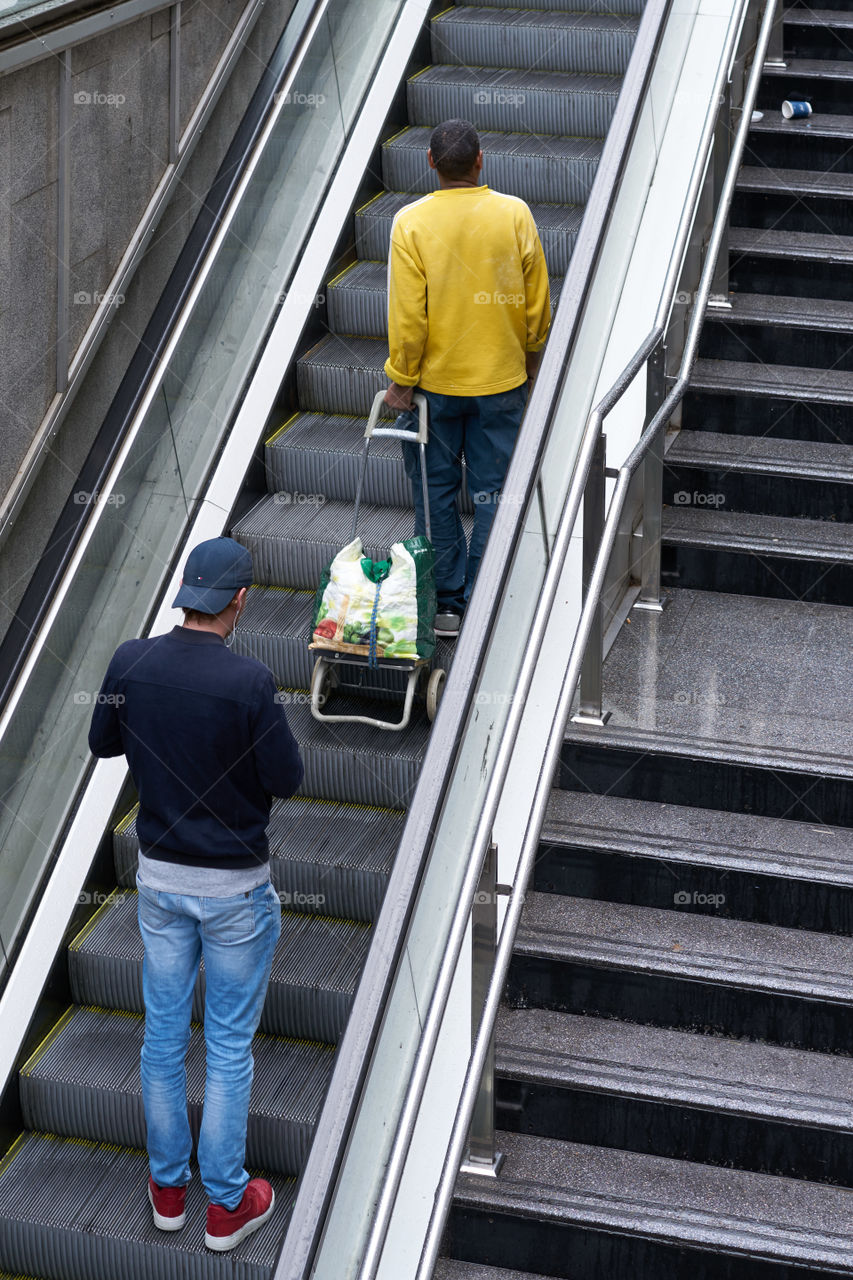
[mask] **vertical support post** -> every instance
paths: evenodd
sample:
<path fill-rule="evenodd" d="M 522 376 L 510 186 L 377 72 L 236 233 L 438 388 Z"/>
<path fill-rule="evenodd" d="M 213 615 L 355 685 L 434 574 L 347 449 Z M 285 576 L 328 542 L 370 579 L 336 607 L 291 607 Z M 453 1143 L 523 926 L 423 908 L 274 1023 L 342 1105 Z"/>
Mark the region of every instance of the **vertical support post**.
<path fill-rule="evenodd" d="M 492 841 L 487 848 L 472 912 L 472 1041 L 476 1037 L 483 1008 L 493 973 L 497 936 L 497 847 Z M 460 1171 L 496 1178 L 503 1161 L 503 1154 L 495 1150 L 494 1037 L 491 1038 L 469 1131 L 467 1155 Z"/>
<path fill-rule="evenodd" d="M 605 520 L 606 440 L 603 432 L 599 431 L 584 492 L 582 565 L 582 594 L 585 602 L 603 534 Z M 579 709 L 572 718 L 574 722 L 603 726 L 610 715 L 602 715 L 603 618 L 601 598 L 596 603 L 582 664 L 579 685 Z"/>
<path fill-rule="evenodd" d="M 660 594 L 663 458 L 665 429 L 662 425 L 646 454 L 643 464 L 643 526 L 640 594 L 633 608 L 662 613 L 665 603 Z M 665 348 L 660 342 L 648 360 L 646 424 L 650 423 L 663 402 L 666 393 Z"/>
<path fill-rule="evenodd" d="M 784 56 L 784 43 L 783 32 L 784 10 L 782 0 L 777 0 L 777 6 L 774 17 L 773 25 L 768 43 L 764 66 L 766 68 L 771 67 L 783 70 L 787 65 Z"/>
<path fill-rule="evenodd" d="M 169 101 L 169 133 L 168 148 L 169 164 L 175 164 L 178 158 L 180 135 L 180 87 L 181 83 L 180 50 L 181 0 L 177 0 L 170 10 L 170 78 Z"/>
<path fill-rule="evenodd" d="M 57 279 L 56 342 L 55 348 L 56 364 L 56 391 L 59 395 L 66 390 L 68 383 L 69 357 L 69 300 L 70 256 L 70 145 L 71 119 L 71 50 L 67 49 L 58 54 L 58 133 L 57 170 L 57 245 L 56 249 Z"/>
<path fill-rule="evenodd" d="M 731 109 L 732 83 L 729 79 L 721 96 L 715 129 L 712 158 L 712 199 L 714 216 L 718 208 L 731 154 L 732 128 L 732 114 Z M 717 309 L 732 309 L 729 294 L 729 239 L 727 222 L 720 242 L 720 246 L 707 306 Z"/>

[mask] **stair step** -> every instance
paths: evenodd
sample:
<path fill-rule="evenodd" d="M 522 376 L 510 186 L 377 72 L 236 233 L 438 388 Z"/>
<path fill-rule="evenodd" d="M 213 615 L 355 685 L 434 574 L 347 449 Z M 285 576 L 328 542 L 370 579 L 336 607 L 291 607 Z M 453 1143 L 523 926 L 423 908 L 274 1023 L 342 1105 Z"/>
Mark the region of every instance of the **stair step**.
<path fill-rule="evenodd" d="M 805 822 L 579 791 L 553 791 L 542 830 L 532 888 L 538 890 L 647 906 L 675 906 L 679 911 L 696 912 L 842 934 L 853 934 L 853 833 L 850 829 Z"/>
<path fill-rule="evenodd" d="M 496 1026 L 497 1122 L 501 1129 L 691 1160 L 825 1181 L 848 1181 L 853 1146 L 853 1059 L 619 1021 L 532 1009 L 503 1009 Z"/>
<path fill-rule="evenodd" d="M 478 6 L 456 5 L 435 16 L 431 24 L 433 62 L 439 63 L 459 63 L 470 66 L 521 67 L 543 71 L 623 74 L 627 66 L 639 25 L 637 17 L 585 12 L 557 12 L 539 9 L 508 9 Z"/>
<path fill-rule="evenodd" d="M 739 170 L 736 186 L 738 192 L 780 193 L 789 196 L 806 196 L 815 194 L 823 196 L 845 199 L 853 195 L 853 174 L 832 172 L 813 172 L 808 170 L 773 168 L 745 165 Z M 733 226 L 730 234 L 747 229 Z"/>
<path fill-rule="evenodd" d="M 522 129 L 539 134 L 602 138 L 609 127 L 621 86 L 621 77 L 583 73 L 566 73 L 450 64 L 430 66 L 409 79 L 407 86 L 408 117 L 410 124 L 432 126 L 451 118 L 467 118 L 480 130 L 516 131 Z"/>
<path fill-rule="evenodd" d="M 747 293 L 731 293 L 729 297 L 731 309 L 709 308 L 705 317 L 705 325 L 737 326 L 762 325 L 834 333 L 853 334 L 853 303 L 845 301 Z"/>
<path fill-rule="evenodd" d="M 838 482 L 853 483 L 853 446 L 760 437 L 732 436 L 723 433 L 681 429 L 666 455 L 666 465 L 737 472 Z"/>
<path fill-rule="evenodd" d="M 331 330 L 338 333 L 356 333 L 367 336 L 387 338 L 388 324 L 387 263 L 383 261 L 375 262 L 361 260 L 343 272 L 328 286 L 327 295 Z M 558 303 L 562 279 L 552 277 L 549 282 L 552 316 Z M 399 442 L 391 441 L 395 446 L 399 456 Z"/>
<path fill-rule="evenodd" d="M 268 830 L 271 880 L 284 905 L 293 909 L 370 923 L 377 918 L 402 831 L 403 814 L 391 809 L 339 803 L 300 796 L 273 802 Z M 112 845 L 120 885 L 133 888 L 137 858 L 136 817 L 139 809 L 136 805 L 115 831 Z"/>
<path fill-rule="evenodd" d="M 836 524 L 828 520 L 797 520 L 789 518 L 682 506 L 665 509 L 663 515 L 662 538 L 665 543 L 725 550 L 824 563 L 853 565 L 853 532 L 849 526 Z"/>
<path fill-rule="evenodd" d="M 576 241 L 583 215 L 583 205 L 528 202 L 538 230 L 549 272 L 553 276 L 564 276 Z M 392 220 L 397 212 L 416 198 L 409 192 L 387 191 L 378 195 L 357 210 L 355 218 L 356 249 L 360 259 L 387 259 Z"/>
<path fill-rule="evenodd" d="M 749 132 L 750 140 L 761 135 L 782 135 L 789 139 L 802 136 L 811 137 L 853 139 L 853 116 L 846 116 L 813 112 L 809 117 L 801 118 L 785 119 L 780 110 L 772 110 L 764 109 L 762 120 L 752 123 Z M 853 73 L 853 63 L 848 65 Z"/>
<path fill-rule="evenodd" d="M 744 157 L 749 161 L 770 165 L 789 165 L 821 171 L 850 172 L 853 167 L 849 154 L 850 146 L 853 141 L 853 117 L 838 111 L 834 113 L 825 112 L 823 102 L 818 100 L 817 95 L 812 95 L 820 108 L 807 117 L 785 120 L 777 104 L 773 110 L 765 106 L 762 119 L 751 125 Z"/>
<path fill-rule="evenodd" d="M 696 1029 L 802 1048 L 849 1054 L 853 1048 L 850 1008 L 853 997 L 853 939 L 815 932 L 611 902 L 534 892 L 527 894 L 507 985 L 507 1003 L 514 1008 L 535 1007 L 691 1030 Z"/>
<path fill-rule="evenodd" d="M 795 79 L 799 77 L 821 81 L 837 79 L 853 81 L 853 65 L 848 61 L 799 58 L 787 58 L 784 68 L 766 62 L 763 71 L 763 79 L 773 81 L 781 79 Z M 786 9 L 785 21 L 789 21 L 790 9 Z"/>
<path fill-rule="evenodd" d="M 484 154 L 484 179 L 492 189 L 511 192 L 529 203 L 550 201 L 565 204 L 583 204 L 588 199 L 602 151 L 602 140 L 553 136 L 536 137 L 523 132 L 505 133 L 486 131 L 479 136 Z M 427 157 L 431 128 L 408 127 L 390 139 L 382 147 L 382 170 L 384 184 L 391 189 L 425 193 L 438 189 L 437 173 L 428 166 Z"/>
<path fill-rule="evenodd" d="M 351 503 L 332 500 L 307 512 L 298 506 L 277 502 L 274 494 L 263 498 L 233 526 L 232 536 L 248 548 L 252 555 L 256 574 L 265 585 L 310 589 L 316 587 L 322 570 L 340 549 L 352 540 L 353 509 Z M 364 544 L 365 554 L 375 559 L 386 553 L 393 543 L 412 537 L 414 529 L 414 517 L 411 508 L 364 505 L 359 512 L 358 533 Z"/>
<path fill-rule="evenodd" d="M 808 27 L 819 26 L 849 30 L 853 30 L 853 13 L 845 10 L 822 10 L 811 8 L 786 7 L 784 13 L 784 21 L 786 25 L 794 27 Z"/>
<path fill-rule="evenodd" d="M 260 1025 L 262 1030 L 274 1035 L 312 1040 L 333 1044 L 341 1037 L 370 940 L 370 928 L 362 923 L 284 911 L 281 936 L 274 955 L 270 982 Z M 68 959 L 72 996 L 75 1003 L 106 1009 L 143 1013 L 142 972 L 143 945 L 138 926 L 136 893 L 126 889 L 113 895 L 69 946 Z M 203 967 L 193 1002 L 193 1019 L 203 1022 Z"/>
<path fill-rule="evenodd" d="M 20 1071 L 19 1086 L 23 1120 L 28 1129 L 140 1149 L 145 1147 L 145 1125 L 139 1069 L 145 1017 L 88 1008 L 77 1008 L 70 1011 Z M 329 1046 L 259 1035 L 253 1044 L 254 1068 L 247 1135 L 248 1165 L 292 1177 L 299 1173 L 307 1153 L 331 1073 L 333 1051 Z M 197 1137 L 204 1094 L 205 1058 L 203 1029 L 192 1028 L 187 1059 L 188 1099 L 191 1125 Z"/>
<path fill-rule="evenodd" d="M 853 60 L 853 50 L 848 35 L 853 28 L 853 14 L 848 10 L 825 10 L 811 9 L 804 6 L 784 10 L 784 52 L 794 58 L 818 59 L 824 57 L 833 60 Z"/>
<path fill-rule="evenodd" d="M 0 1265 L 10 1271 L 57 1277 L 114 1277 L 137 1273 L 153 1280 L 209 1280 L 215 1276 L 227 1280 L 271 1280 L 295 1195 L 295 1182 L 271 1176 L 277 1200 L 271 1220 L 227 1254 L 212 1253 L 204 1247 L 206 1200 L 199 1178 L 193 1178 L 187 1191 L 187 1222 L 183 1231 L 165 1234 L 154 1227 L 147 1195 L 148 1161 L 146 1153 L 43 1134 L 24 1134 L 0 1166 Z"/>
<path fill-rule="evenodd" d="M 525 1271 L 509 1270 L 446 1258 L 439 1258 L 433 1273 L 433 1280 L 546 1280 L 548 1278 Z"/>
<path fill-rule="evenodd" d="M 771 258 L 783 258 L 796 261 L 822 263 L 834 266 L 853 264 L 853 236 L 842 236 L 789 231 L 778 231 L 754 228 L 732 227 L 729 236 L 729 253 Z"/>
<path fill-rule="evenodd" d="M 712 1275 L 765 1275 L 757 1268 L 769 1264 L 795 1269 L 807 1266 L 841 1275 L 853 1274 L 849 1242 L 849 1190 L 796 1180 L 548 1139 L 500 1132 L 497 1141 L 506 1159 L 499 1179 L 463 1175 L 458 1179 L 449 1235 L 450 1251 L 457 1256 L 477 1250 L 483 1261 L 523 1266 L 531 1256 L 554 1277 L 577 1276 L 576 1257 L 583 1255 L 585 1275 L 687 1274 L 706 1280 Z M 725 1259 L 756 1270 L 724 1271 Z M 489 1223 L 488 1233 L 481 1230 L 485 1218 Z"/>
<path fill-rule="evenodd" d="M 691 389 L 732 392 L 755 397 L 769 397 L 813 403 L 847 405 L 853 403 L 853 372 L 780 365 L 765 367 L 755 363 L 701 359 L 696 361 L 690 380 Z"/>

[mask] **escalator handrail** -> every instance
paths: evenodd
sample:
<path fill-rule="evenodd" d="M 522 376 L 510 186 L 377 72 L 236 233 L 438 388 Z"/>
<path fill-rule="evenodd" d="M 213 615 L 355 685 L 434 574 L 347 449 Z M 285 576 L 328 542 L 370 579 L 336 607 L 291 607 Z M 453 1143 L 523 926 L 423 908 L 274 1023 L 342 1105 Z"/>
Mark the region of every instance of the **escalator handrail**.
<path fill-rule="evenodd" d="M 307 12 L 299 18 L 302 27 L 294 40 L 292 14 L 264 70 L 181 251 L 68 498 L 61 511 L 0 646 L 0 714 L 1 718 L 40 634 L 54 598 L 90 520 L 96 516 L 97 503 L 76 503 L 74 494 L 101 492 L 152 382 L 159 375 L 162 358 L 179 323 L 196 280 L 209 255 L 274 106 L 279 89 L 301 57 L 307 40 L 311 39 L 315 16 L 327 6 L 329 0 L 309 0 Z"/>
<path fill-rule="evenodd" d="M 607 137 L 563 288 L 540 372 L 535 383 L 503 492 L 513 499 L 500 506 L 466 614 L 466 624 L 458 641 L 441 710 L 431 732 L 430 742 L 399 845 L 406 855 L 395 860 L 344 1036 L 337 1049 L 334 1069 L 303 1173 L 274 1280 L 306 1280 L 311 1271 L 379 1033 L 382 1016 L 403 951 L 419 885 L 429 859 L 435 829 L 473 702 L 478 674 L 494 634 L 506 566 L 521 537 L 525 515 L 535 489 L 550 425 L 564 386 L 569 354 L 574 344 L 639 119 L 647 85 L 673 0 L 649 0 Z M 463 912 L 461 900 L 454 914 L 467 925 L 471 902 Z M 471 900 L 479 878 L 479 867 L 471 878 Z"/>

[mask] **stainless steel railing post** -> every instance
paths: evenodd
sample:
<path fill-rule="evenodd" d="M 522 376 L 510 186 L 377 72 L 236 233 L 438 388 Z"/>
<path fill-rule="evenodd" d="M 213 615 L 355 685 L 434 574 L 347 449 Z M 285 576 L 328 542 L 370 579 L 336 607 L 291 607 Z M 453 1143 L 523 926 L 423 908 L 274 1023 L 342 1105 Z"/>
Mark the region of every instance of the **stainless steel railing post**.
<path fill-rule="evenodd" d="M 481 1017 L 493 974 L 497 939 L 497 847 L 492 841 L 486 849 L 479 885 L 472 908 L 472 1046 L 476 1043 Z M 503 1155 L 495 1149 L 494 1037 L 493 1033 L 485 1060 L 468 1136 L 467 1155 L 461 1167 L 462 1171 L 496 1178 L 503 1161 Z"/>
<path fill-rule="evenodd" d="M 589 474 L 584 492 L 582 568 L 583 600 L 586 601 L 590 580 L 601 543 L 605 519 L 606 449 L 606 438 L 603 431 L 599 431 L 593 452 Z M 610 715 L 602 713 L 603 626 L 603 609 L 600 597 L 595 608 L 593 620 L 581 670 L 579 685 L 579 710 L 572 718 L 575 722 L 603 726 Z"/>
<path fill-rule="evenodd" d="M 641 592 L 633 608 L 661 613 L 665 605 L 660 589 L 662 510 L 664 432 L 661 428 L 650 443 L 643 462 L 643 498 L 641 574 Z M 661 341 L 648 359 L 646 425 L 652 421 L 664 400 L 666 393 L 666 349 Z"/>
<path fill-rule="evenodd" d="M 721 191 L 725 182 L 731 154 L 732 134 L 732 83 L 730 79 L 722 95 L 715 129 L 712 158 L 713 208 L 717 208 Z M 731 309 L 732 305 L 729 295 L 729 237 L 727 220 L 724 228 L 707 306 L 718 309 Z"/>
<path fill-rule="evenodd" d="M 783 33 L 784 11 L 783 5 L 778 3 L 767 47 L 767 52 L 764 61 L 764 67 L 785 68 L 787 64 L 784 57 L 784 44 Z"/>

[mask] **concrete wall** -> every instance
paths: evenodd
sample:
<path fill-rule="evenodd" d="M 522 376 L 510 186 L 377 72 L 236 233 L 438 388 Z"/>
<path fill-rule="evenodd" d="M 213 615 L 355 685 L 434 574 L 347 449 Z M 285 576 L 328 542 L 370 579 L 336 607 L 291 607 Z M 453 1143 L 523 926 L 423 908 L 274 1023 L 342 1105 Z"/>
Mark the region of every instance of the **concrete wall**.
<path fill-rule="evenodd" d="M 169 13 L 166 9 L 72 48 L 71 176 L 69 354 L 74 352 L 119 261 L 168 160 Z M 0 492 L 5 492 L 56 391 L 57 88 L 60 62 L 52 57 L 0 78 L 0 391 Z M 116 301 L 110 327 L 0 557 L 0 634 L 1 638 L 130 360 L 212 180 L 296 0 L 267 1 L 124 298 Z M 186 0 L 182 7 L 181 52 L 181 130 L 186 124 L 243 9 L 244 0 Z"/>

